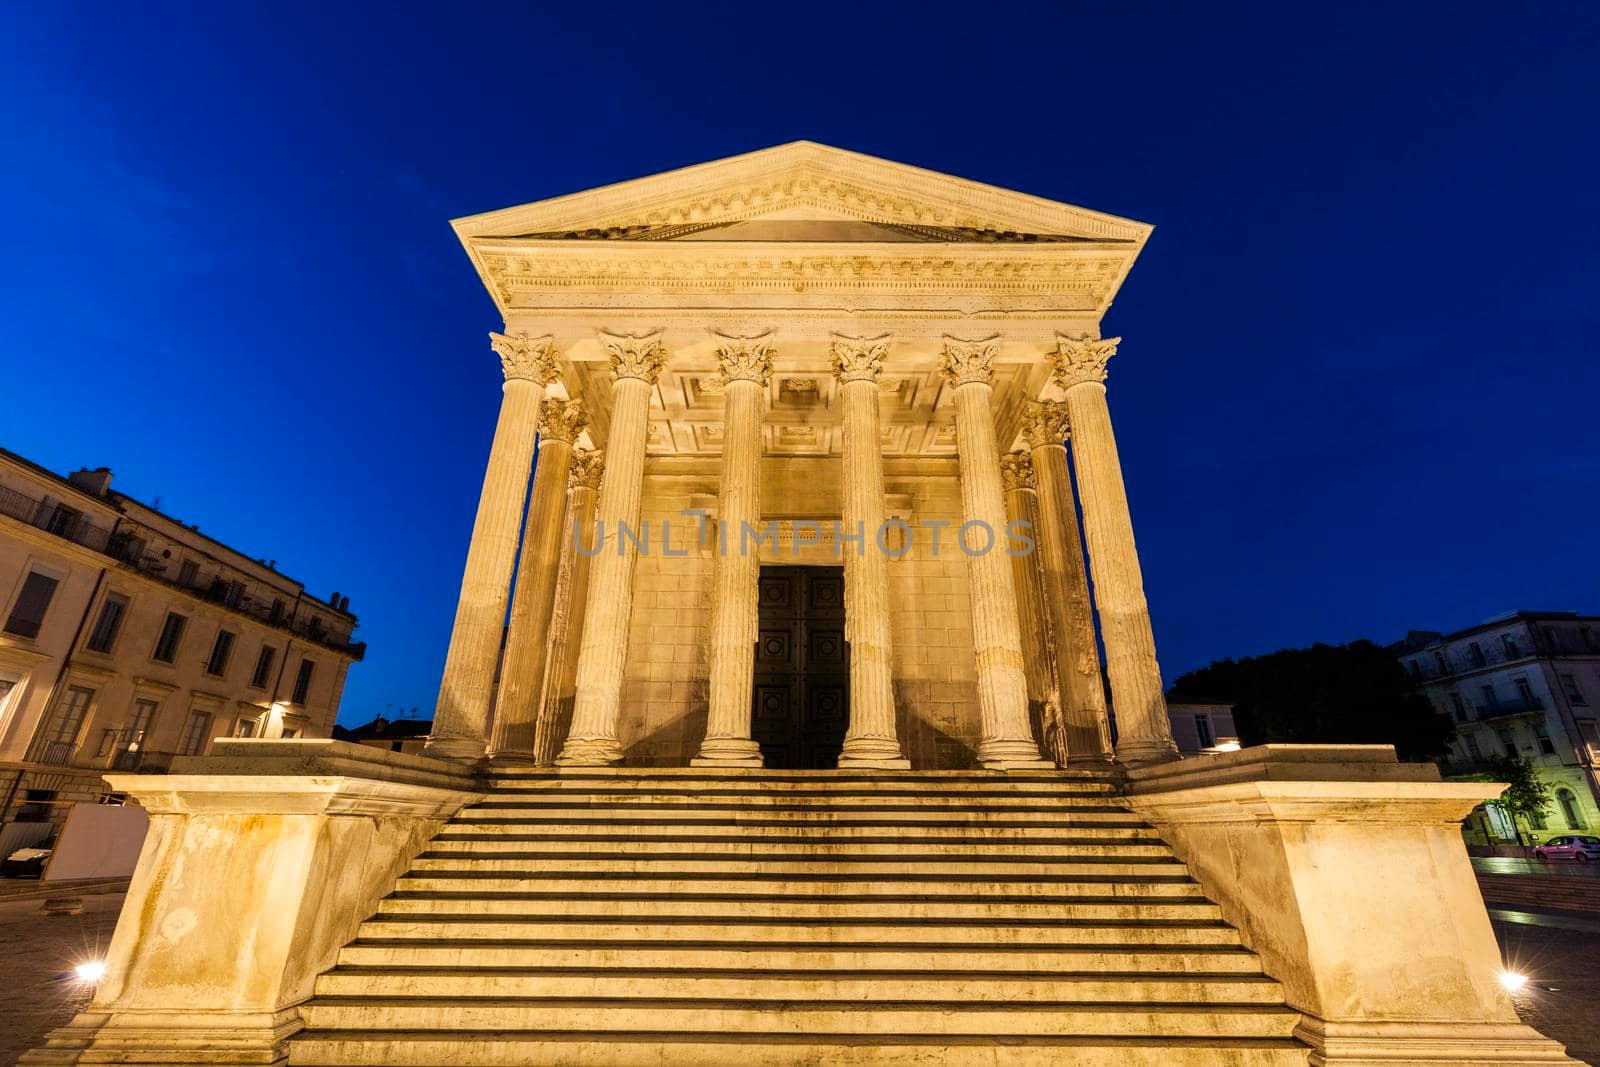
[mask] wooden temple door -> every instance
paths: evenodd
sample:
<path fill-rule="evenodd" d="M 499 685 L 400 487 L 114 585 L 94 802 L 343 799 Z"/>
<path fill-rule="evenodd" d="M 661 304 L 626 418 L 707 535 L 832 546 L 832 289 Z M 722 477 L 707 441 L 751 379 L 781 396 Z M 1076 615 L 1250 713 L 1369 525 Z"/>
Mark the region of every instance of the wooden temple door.
<path fill-rule="evenodd" d="M 842 567 L 790 566 L 761 566 L 759 581 L 759 618 L 754 671 L 752 734 L 769 769 L 832 769 L 836 766 L 848 724 L 849 659 L 844 634 L 844 580 Z"/>

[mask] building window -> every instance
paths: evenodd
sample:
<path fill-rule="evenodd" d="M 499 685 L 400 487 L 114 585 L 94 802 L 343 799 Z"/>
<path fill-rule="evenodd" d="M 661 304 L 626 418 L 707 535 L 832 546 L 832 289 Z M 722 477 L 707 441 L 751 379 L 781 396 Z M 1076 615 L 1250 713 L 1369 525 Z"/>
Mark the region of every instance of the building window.
<path fill-rule="evenodd" d="M 1534 730 L 1536 741 L 1542 755 L 1555 755 L 1555 747 L 1546 726 L 1542 720 L 1534 724 Z"/>
<path fill-rule="evenodd" d="M 1512 732 L 1509 728 L 1501 727 L 1495 731 L 1497 737 L 1505 753 L 1509 757 L 1515 757 L 1517 753 L 1517 749 Z"/>
<path fill-rule="evenodd" d="M 251 738 L 255 736 L 256 724 L 256 719 L 241 718 L 237 721 L 234 733 L 234 737 L 239 738 Z"/>
<path fill-rule="evenodd" d="M 95 694 L 93 689 L 80 686 L 70 686 L 58 705 L 46 737 L 46 743 L 41 756 L 41 762 L 59 765 L 67 763 L 77 742 L 77 738 Z"/>
<path fill-rule="evenodd" d="M 269 646 L 263 646 L 260 651 L 249 683 L 251 687 L 260 689 L 266 687 L 267 681 L 275 656 L 275 649 Z"/>
<path fill-rule="evenodd" d="M 1541 704 L 1525 676 L 1518 676 L 1514 680 L 1525 708 L 1540 708 Z"/>
<path fill-rule="evenodd" d="M 180 585 L 187 587 L 193 587 L 197 584 L 198 566 L 196 562 L 189 560 L 184 560 L 180 565 L 177 581 Z"/>
<path fill-rule="evenodd" d="M 1469 657 L 1471 662 L 1474 667 L 1482 667 L 1486 665 L 1486 659 L 1479 643 L 1475 641 L 1469 644 Z"/>
<path fill-rule="evenodd" d="M 1577 830 L 1582 830 L 1586 828 L 1580 814 L 1575 795 L 1570 789 L 1560 787 L 1557 791 L 1557 799 L 1563 813 L 1568 829 Z"/>
<path fill-rule="evenodd" d="M 1600 651 L 1600 640 L 1597 639 L 1592 627 L 1586 626 L 1580 627 L 1580 637 L 1586 649 L 1593 651 Z"/>
<path fill-rule="evenodd" d="M 113 646 L 128 605 L 127 598 L 112 594 L 104 599 L 98 616 L 86 645 L 88 650 L 100 653 L 111 653 Z"/>
<path fill-rule="evenodd" d="M 1457 723 L 1465 723 L 1468 719 L 1464 702 L 1459 693 L 1451 692 L 1449 695 L 1451 701 L 1454 718 Z"/>
<path fill-rule="evenodd" d="M 282 621 L 285 604 L 282 599 L 275 598 L 271 606 L 269 620 L 274 626 Z"/>
<path fill-rule="evenodd" d="M 225 674 L 236 634 L 225 630 L 219 630 L 214 642 L 212 650 L 206 666 L 206 672 L 211 675 L 220 677 Z"/>
<path fill-rule="evenodd" d="M 1194 716 L 1194 724 L 1200 747 L 1209 748 L 1214 745 L 1214 737 L 1211 722 L 1208 714 L 1197 712 Z"/>
<path fill-rule="evenodd" d="M 1520 658 L 1520 651 L 1514 636 L 1509 634 L 1501 636 L 1501 641 L 1507 658 L 1512 660 Z"/>
<path fill-rule="evenodd" d="M 303 659 L 299 667 L 292 695 L 291 702 L 297 705 L 304 705 L 307 699 L 309 687 L 314 669 L 314 662 L 308 659 Z"/>
<path fill-rule="evenodd" d="M 58 793 L 54 790 L 28 789 L 24 793 L 25 800 L 16 811 L 15 822 L 46 822 L 50 820 L 51 809 Z"/>
<path fill-rule="evenodd" d="M 1463 740 L 1466 748 L 1472 760 L 1481 762 L 1483 758 L 1481 750 L 1474 735 L 1469 733 L 1463 736 Z"/>
<path fill-rule="evenodd" d="M 173 663 L 187 620 L 185 616 L 169 611 L 151 658 L 161 662 Z"/>
<path fill-rule="evenodd" d="M 13 606 L 4 628 L 6 632 L 25 638 L 33 638 L 38 635 L 48 608 L 58 586 L 58 580 L 33 570 L 28 574 Z"/>
<path fill-rule="evenodd" d="M 1437 668 L 1440 675 L 1445 675 L 1449 673 L 1446 661 L 1442 653 L 1436 651 L 1434 654 Z"/>
<path fill-rule="evenodd" d="M 1482 707 L 1486 710 L 1492 709 L 1498 704 L 1495 691 L 1493 684 L 1485 684 L 1480 687 L 1483 703 Z"/>
<path fill-rule="evenodd" d="M 1587 702 L 1575 676 L 1570 673 L 1562 673 L 1560 677 L 1568 700 L 1572 705 L 1586 706 Z"/>
<path fill-rule="evenodd" d="M 1421 677 L 1422 673 L 1418 660 L 1411 660 L 1407 662 L 1407 667 L 1410 673 L 1414 677 Z"/>
<path fill-rule="evenodd" d="M 209 738 L 212 717 L 209 713 L 201 711 L 192 711 L 185 732 L 181 748 L 181 754 L 191 756 L 201 754 Z"/>

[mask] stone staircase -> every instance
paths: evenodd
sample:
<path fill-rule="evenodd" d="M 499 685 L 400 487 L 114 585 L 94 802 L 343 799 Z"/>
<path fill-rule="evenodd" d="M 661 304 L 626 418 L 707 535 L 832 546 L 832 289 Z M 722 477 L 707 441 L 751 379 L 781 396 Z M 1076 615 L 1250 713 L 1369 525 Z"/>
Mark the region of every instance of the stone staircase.
<path fill-rule="evenodd" d="M 741 1065 L 1307 1064 L 1307 1047 L 1290 1037 L 1299 1017 L 1166 846 L 1120 802 L 1107 778 L 1086 773 L 601 771 L 559 774 L 530 769 L 496 774 L 491 794 L 453 819 L 318 982 L 291 1050 L 290 1064 L 528 1065 L 601 1067 Z"/>

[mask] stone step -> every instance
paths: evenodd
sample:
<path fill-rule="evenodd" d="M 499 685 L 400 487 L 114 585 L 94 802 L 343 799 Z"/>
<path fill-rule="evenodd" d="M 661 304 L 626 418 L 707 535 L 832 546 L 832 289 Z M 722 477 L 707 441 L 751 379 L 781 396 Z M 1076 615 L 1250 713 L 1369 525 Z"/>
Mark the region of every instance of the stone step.
<path fill-rule="evenodd" d="M 423 917 L 387 914 L 362 923 L 357 936 L 363 940 L 446 940 L 707 941 L 734 938 L 764 942 L 818 941 L 833 945 L 896 942 L 940 947 L 1004 945 L 1043 947 L 1071 944 L 1239 945 L 1238 931 L 1220 921 L 1158 920 L 1039 920 L 1001 924 L 992 919 L 937 922 L 925 919 L 904 920 L 839 918 L 779 921 L 763 918 L 692 915 L 674 919 L 619 919 L 602 916 L 539 918 L 464 914 Z"/>
<path fill-rule="evenodd" d="M 487 1031 L 311 1031 L 299 1033 L 291 1046 L 289 1063 L 295 1067 L 614 1067 L 817 1067 L 848 1064 L 852 1067 L 1137 1067 L 1171 1067 L 1176 1063 L 1227 1065 L 1231 1067 L 1307 1067 L 1308 1048 L 1293 1039 L 1231 1037 L 1029 1036 L 997 1041 L 993 1036 L 973 1037 L 845 1033 L 823 1036 L 782 1033 L 688 1034 L 624 1031 L 603 1034 Z"/>
<path fill-rule="evenodd" d="M 809 895 L 609 894 L 511 893 L 490 897 L 470 893 L 406 892 L 392 895 L 379 902 L 378 914 L 415 916 L 460 915 L 464 910 L 485 918 L 556 918 L 579 917 L 625 921 L 691 917 L 712 921 L 755 919 L 775 921 L 865 921 L 891 919 L 924 922 L 1023 922 L 1051 919 L 1070 921 L 1221 921 L 1220 908 L 1197 893 L 1185 898 L 1093 896 L 1087 893 L 1074 897 L 1009 897 L 935 898 L 886 895 Z"/>
<path fill-rule="evenodd" d="M 522 765 L 491 766 L 490 780 L 538 781 L 553 780 L 586 783 L 638 784 L 649 789 L 693 780 L 721 783 L 756 781 L 782 784 L 790 788 L 804 788 L 815 784 L 834 785 L 851 783 L 888 788 L 919 788 L 931 785 L 973 783 L 1000 785 L 1018 783 L 1029 786 L 1066 782 L 1114 782 L 1117 775 L 1109 768 L 1099 770 L 1051 769 L 1000 771 L 978 769 L 952 770 L 815 770 L 795 771 L 734 767 L 657 767 L 646 770 L 623 767 L 557 768 Z"/>
<path fill-rule="evenodd" d="M 750 825 L 846 824 L 885 827 L 920 827 L 926 824 L 1064 828 L 1095 824 L 1143 828 L 1148 826 L 1124 808 L 1111 805 L 1089 806 L 1052 806 L 1043 808 L 995 810 L 883 805 L 853 808 L 794 805 L 782 809 L 772 806 L 713 805 L 652 807 L 647 804 L 580 805 L 504 800 L 492 800 L 472 805 L 457 816 L 456 823 L 498 820 L 527 824 L 576 825 L 603 823 L 634 825 L 685 825 L 709 823 L 739 826 Z"/>
<path fill-rule="evenodd" d="M 903 813 L 923 813 L 947 809 L 990 814 L 1020 812 L 1051 814 L 1081 810 L 1113 810 L 1125 813 L 1130 809 L 1114 795 L 1064 795 L 1036 796 L 999 794 L 990 796 L 963 791 L 898 797 L 872 792 L 810 797 L 790 791 L 720 794 L 716 792 L 673 794 L 640 791 L 636 793 L 533 794 L 498 791 L 486 795 L 485 806 L 537 809 L 543 807 L 584 807 L 645 808 L 663 815 L 687 811 L 720 809 L 792 811 L 863 810 Z"/>
<path fill-rule="evenodd" d="M 1135 879 L 1122 876 L 1071 875 L 1050 877 L 995 875 L 776 875 L 751 872 L 735 877 L 722 872 L 682 872 L 664 878 L 624 872 L 579 871 L 523 872 L 499 875 L 456 872 L 422 872 L 403 875 L 396 884 L 397 892 L 451 892 L 484 895 L 538 892 L 585 897 L 608 893 L 620 896 L 631 894 L 663 895 L 690 894 L 781 896 L 792 894 L 817 895 L 948 897 L 979 899 L 995 896 L 1069 898 L 1076 896 L 1112 896 L 1130 898 L 1202 898 L 1198 885 L 1189 879 L 1156 875 Z"/>
<path fill-rule="evenodd" d="M 994 841 L 979 837 L 937 839 L 860 838 L 829 841 L 815 836 L 759 837 L 720 836 L 657 838 L 649 840 L 543 835 L 448 832 L 434 837 L 425 856 L 506 854 L 545 855 L 591 854 L 596 856 L 626 854 L 738 854 L 778 858 L 787 855 L 890 857 L 912 854 L 941 857 L 992 858 L 1172 857 L 1170 848 L 1158 840 L 1145 838 L 1126 841 L 1091 838 L 1052 838 L 1033 841 Z"/>
<path fill-rule="evenodd" d="M 692 781 L 667 785 L 641 781 L 609 784 L 581 784 L 564 781 L 499 781 L 492 782 L 489 795 L 497 797 L 545 797 L 577 800 L 594 797 L 643 796 L 672 800 L 691 798 L 728 799 L 787 797 L 811 801 L 856 800 L 862 798 L 919 802 L 933 798 L 964 798 L 983 802 L 1015 800 L 1026 800 L 1036 803 L 1052 803 L 1061 798 L 1087 797 L 1114 799 L 1120 796 L 1113 785 L 1102 782 L 1070 781 L 1057 784 L 987 783 L 964 783 L 933 785 L 919 783 L 880 787 L 872 783 L 848 784 L 809 782 L 798 784 L 756 781 L 745 783 L 699 782 Z"/>
<path fill-rule="evenodd" d="M 1073 1002 L 1051 1001 L 1024 1003 L 877 1001 L 865 1012 L 859 1000 L 621 1000 L 561 997 L 537 1000 L 433 997 L 326 999 L 320 997 L 300 1008 L 308 1029 L 356 1031 L 370 1029 L 544 1031 L 552 1030 L 596 1033 L 649 1028 L 658 1032 L 694 1034 L 776 1031 L 808 1035 L 854 1033 L 980 1036 L 1033 1036 L 1127 1034 L 1288 1038 L 1299 1016 L 1279 1006 L 1248 1003 Z"/>
<path fill-rule="evenodd" d="M 1167 1004 L 1202 1003 L 1282 1006 L 1282 986 L 1259 975 L 1201 974 L 1080 974 L 1010 975 L 910 972 L 880 972 L 873 977 L 815 971 L 774 974 L 736 970 L 586 970 L 575 968 L 523 969 L 515 971 L 469 969 L 346 968 L 342 966 L 318 978 L 313 1004 L 336 998 L 348 1002 L 435 1000 L 588 998 L 603 999 L 623 1008 L 630 1001 L 692 1000 L 711 1007 L 724 1000 L 782 1002 L 826 1000 L 878 1006 L 889 990 L 896 1001 L 995 1005 L 1051 1003 L 1102 1004 L 1150 1003 Z M 360 1026 L 361 1020 L 307 1019 L 308 1026 Z M 506 1028 L 524 1028 L 524 1020 L 505 1019 Z M 407 1020 L 396 1019 L 378 1026 L 407 1026 Z"/>
<path fill-rule="evenodd" d="M 1063 876 L 1075 874 L 1137 878 L 1167 876 L 1186 877 L 1187 867 L 1170 855 L 1145 857 L 1063 856 L 1032 858 L 978 856 L 821 854 L 775 856 L 675 853 L 629 855 L 544 852 L 540 853 L 491 853 L 425 854 L 415 859 L 410 873 L 492 873 L 514 875 L 529 872 L 582 875 L 639 874 L 657 878 L 674 878 L 688 874 L 764 875 L 949 877 L 954 876 Z"/>
<path fill-rule="evenodd" d="M 754 975 L 789 970 L 947 972 L 970 976 L 986 969 L 1001 977 L 1029 971 L 1035 980 L 1049 973 L 1138 972 L 1173 972 L 1261 974 L 1257 956 L 1237 946 L 1103 945 L 1071 945 L 1042 949 L 1026 945 L 988 947 L 980 954 L 967 947 L 945 952 L 926 946 L 891 943 L 838 946 L 799 943 L 732 941 L 630 942 L 618 940 L 585 942 L 541 941 L 356 941 L 345 946 L 337 956 L 340 968 L 433 969 L 446 979 L 460 968 L 523 970 L 534 968 L 673 969 L 686 979 L 695 971 L 719 969 Z"/>
<path fill-rule="evenodd" d="M 1129 819 L 1124 822 L 1091 822 L 1064 826 L 1052 823 L 1025 825 L 926 824 L 877 826 L 869 823 L 803 822 L 784 820 L 705 820 L 677 823 L 633 823 L 605 821 L 570 824 L 544 819 L 457 817 L 435 841 L 500 836 L 530 839 L 582 839 L 631 843 L 641 841 L 754 841 L 770 839 L 805 841 L 860 840 L 884 844 L 930 842 L 941 840 L 981 840 L 999 845 L 1010 842 L 1049 843 L 1160 841 L 1157 830 Z"/>

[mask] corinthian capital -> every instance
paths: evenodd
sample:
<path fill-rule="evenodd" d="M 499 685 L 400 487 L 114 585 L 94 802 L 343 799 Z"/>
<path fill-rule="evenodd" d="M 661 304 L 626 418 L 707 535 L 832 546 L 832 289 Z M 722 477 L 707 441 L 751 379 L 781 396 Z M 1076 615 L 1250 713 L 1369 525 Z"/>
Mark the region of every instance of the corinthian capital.
<path fill-rule="evenodd" d="M 1038 448 L 1050 446 L 1062 446 L 1069 433 L 1068 415 L 1066 406 L 1063 402 L 1029 401 L 1024 408 L 1021 432 L 1031 448 Z"/>
<path fill-rule="evenodd" d="M 542 401 L 539 429 L 541 438 L 571 444 L 587 426 L 587 417 L 579 401 L 547 398 Z"/>
<path fill-rule="evenodd" d="M 957 387 L 968 384 L 992 384 L 993 374 L 993 362 L 999 346 L 998 337 L 972 341 L 946 336 L 940 369 L 943 376 Z"/>
<path fill-rule="evenodd" d="M 604 467 L 604 453 L 599 450 L 578 448 L 574 450 L 569 473 L 569 484 L 571 488 L 599 489 L 601 483 Z"/>
<path fill-rule="evenodd" d="M 831 350 L 835 375 L 841 383 L 860 381 L 876 382 L 881 373 L 884 361 L 891 339 L 887 334 L 872 338 L 864 338 L 833 334 L 831 338 Z"/>
<path fill-rule="evenodd" d="M 1019 449 L 1002 456 L 1000 461 L 1003 489 L 1008 492 L 1019 489 L 1031 490 L 1035 489 L 1035 476 L 1030 453 Z"/>
<path fill-rule="evenodd" d="M 554 351 L 553 338 L 549 336 L 534 338 L 523 332 L 508 335 L 490 331 L 491 347 L 500 356 L 506 380 L 523 379 L 547 386 L 559 377 L 559 368 Z"/>
<path fill-rule="evenodd" d="M 1116 353 L 1121 337 L 1100 339 L 1094 338 L 1075 339 L 1058 334 L 1058 351 L 1054 357 L 1054 379 L 1063 389 L 1088 382 L 1103 383 L 1107 376 L 1106 366 L 1108 361 Z"/>
<path fill-rule="evenodd" d="M 765 387 L 772 368 L 772 361 L 775 350 L 770 331 L 756 336 L 746 337 L 715 333 L 716 348 L 724 382 L 749 381 Z"/>
<path fill-rule="evenodd" d="M 638 378 L 652 385 L 657 381 L 667 359 L 667 353 L 661 342 L 661 333 L 657 332 L 643 335 L 619 335 L 601 332 L 600 339 L 608 351 L 615 378 Z"/>

